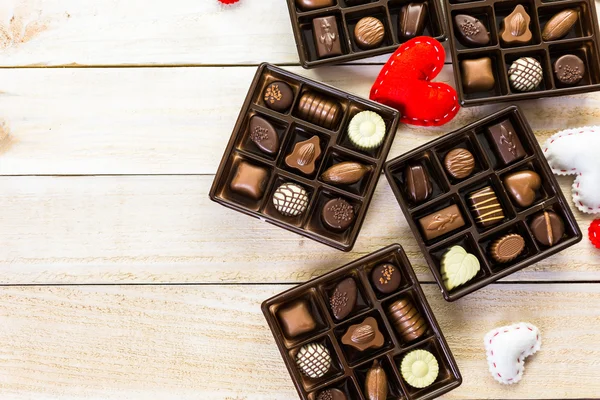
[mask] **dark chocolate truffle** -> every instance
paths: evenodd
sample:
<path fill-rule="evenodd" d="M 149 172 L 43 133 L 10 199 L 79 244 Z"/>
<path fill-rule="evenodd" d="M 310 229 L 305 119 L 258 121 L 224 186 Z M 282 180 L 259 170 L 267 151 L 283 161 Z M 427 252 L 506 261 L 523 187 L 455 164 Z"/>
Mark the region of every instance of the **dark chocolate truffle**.
<path fill-rule="evenodd" d="M 551 211 L 544 211 L 533 218 L 530 224 L 530 228 L 536 240 L 540 243 L 546 246 L 552 246 L 559 242 L 565 232 L 564 223 L 561 217 Z"/>
<path fill-rule="evenodd" d="M 379 19 L 372 17 L 364 17 L 358 21 L 354 29 L 354 36 L 357 46 L 362 49 L 370 49 L 378 47 L 382 42 L 384 38 L 385 30 L 383 23 Z"/>
<path fill-rule="evenodd" d="M 316 400 L 348 400 L 347 397 L 344 392 L 334 388 L 335 389 L 327 389 L 319 393 Z"/>
<path fill-rule="evenodd" d="M 287 111 L 290 107 L 293 101 L 294 95 L 293 91 L 290 86 L 286 83 L 281 81 L 277 81 L 272 83 L 268 85 L 264 92 L 264 102 L 267 107 L 274 110 L 279 112 L 283 112 Z"/>
<path fill-rule="evenodd" d="M 446 154 L 444 161 L 445 168 L 451 176 L 457 179 L 462 179 L 468 177 L 473 171 L 475 167 L 475 161 L 471 152 L 463 148 L 455 148 Z"/>
<path fill-rule="evenodd" d="M 336 231 L 344 231 L 351 225 L 355 217 L 355 212 L 353 206 L 345 200 L 341 198 L 337 198 L 328 201 L 323 207 L 321 217 L 326 228 Z"/>
<path fill-rule="evenodd" d="M 341 44 L 336 19 L 333 15 L 326 17 L 314 18 L 312 23 L 313 25 L 313 34 L 318 56 L 320 58 L 330 57 L 342 54 Z"/>
<path fill-rule="evenodd" d="M 267 154 L 272 155 L 276 154 L 279 148 L 279 138 L 277 132 L 271 123 L 259 116 L 255 115 L 250 118 L 248 131 L 250 138 L 260 150 Z"/>
<path fill-rule="evenodd" d="M 490 42 L 490 36 L 489 32 L 482 22 L 476 18 L 465 14 L 457 14 L 454 18 L 458 38 L 460 42 L 467 46 L 474 47 L 480 47 L 486 45 Z"/>
<path fill-rule="evenodd" d="M 334 317 L 338 320 L 342 320 L 353 311 L 357 297 L 357 285 L 353 278 L 349 277 L 338 283 L 335 287 L 333 292 L 330 297 L 330 306 Z"/>
<path fill-rule="evenodd" d="M 401 274 L 397 267 L 392 264 L 388 263 L 384 263 L 377 266 L 372 270 L 371 275 L 371 281 L 375 288 L 380 292 L 385 294 L 390 293 L 398 289 L 402 280 Z"/>
<path fill-rule="evenodd" d="M 405 172 L 405 182 L 408 196 L 414 203 L 419 203 L 427 199 L 432 193 L 432 185 L 427 171 L 421 164 L 415 164 L 411 165 L 407 165 Z"/>
<path fill-rule="evenodd" d="M 311 313 L 311 311 L 305 300 L 299 300 L 279 310 L 277 314 L 282 326 L 282 330 L 289 339 L 311 331 L 316 328 L 316 322 Z"/>
<path fill-rule="evenodd" d="M 241 161 L 238 165 L 234 176 L 230 183 L 230 189 L 236 192 L 256 200 L 260 199 L 263 195 L 268 179 L 268 172 L 265 168 L 259 167 L 244 161 Z"/>
<path fill-rule="evenodd" d="M 553 67 L 556 78 L 562 83 L 566 85 L 574 85 L 581 81 L 585 73 L 585 63 L 578 57 L 572 54 L 568 54 L 560 57 L 554 62 Z"/>

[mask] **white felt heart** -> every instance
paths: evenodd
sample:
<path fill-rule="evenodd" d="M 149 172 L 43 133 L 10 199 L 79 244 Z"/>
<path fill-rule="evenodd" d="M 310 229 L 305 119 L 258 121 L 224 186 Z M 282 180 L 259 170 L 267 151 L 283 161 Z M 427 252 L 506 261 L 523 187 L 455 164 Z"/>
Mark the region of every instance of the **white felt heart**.
<path fill-rule="evenodd" d="M 487 333 L 484 339 L 489 369 L 494 378 L 499 382 L 505 384 L 512 384 L 521 380 L 524 370 L 524 359 L 538 351 L 541 345 L 541 336 L 538 328 L 531 324 L 522 322 L 519 323 L 494 329 Z"/>
<path fill-rule="evenodd" d="M 554 173 L 558 175 L 577 175 L 573 185 L 572 194 L 574 203 L 579 210 L 586 213 L 600 213 L 600 158 L 597 153 L 600 143 L 600 126 L 591 126 L 560 131 L 547 140 L 543 148 L 544 153 Z"/>

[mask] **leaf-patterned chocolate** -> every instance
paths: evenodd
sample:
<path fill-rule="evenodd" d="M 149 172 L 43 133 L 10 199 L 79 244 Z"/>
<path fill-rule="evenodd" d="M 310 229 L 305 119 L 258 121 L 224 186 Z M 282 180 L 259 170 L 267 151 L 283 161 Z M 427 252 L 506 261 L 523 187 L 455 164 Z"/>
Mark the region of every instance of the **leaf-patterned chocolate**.
<path fill-rule="evenodd" d="M 476 256 L 467 252 L 462 246 L 453 246 L 444 254 L 441 260 L 441 271 L 443 283 L 447 290 L 451 290 L 466 283 L 474 277 L 480 269 L 480 263 Z"/>

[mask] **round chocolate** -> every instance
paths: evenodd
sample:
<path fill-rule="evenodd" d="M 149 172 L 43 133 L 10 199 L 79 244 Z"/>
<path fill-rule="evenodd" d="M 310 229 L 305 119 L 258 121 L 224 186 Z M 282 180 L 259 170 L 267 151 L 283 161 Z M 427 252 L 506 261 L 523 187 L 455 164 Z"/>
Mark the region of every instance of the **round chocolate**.
<path fill-rule="evenodd" d="M 517 91 L 524 92 L 531 91 L 537 88 L 543 79 L 543 70 L 539 61 L 531 57 L 521 57 L 512 63 L 508 71 L 508 75 L 511 87 Z"/>
<path fill-rule="evenodd" d="M 574 55 L 569 54 L 560 57 L 554 63 L 553 67 L 556 78 L 562 83 L 568 85 L 573 85 L 578 83 L 583 77 L 585 73 L 585 64 L 580 58 Z"/>
<path fill-rule="evenodd" d="M 264 102 L 267 107 L 276 111 L 283 112 L 287 111 L 290 107 L 293 101 L 294 93 L 291 87 L 286 83 L 281 81 L 277 81 L 268 85 L 264 92 Z"/>
<path fill-rule="evenodd" d="M 390 293 L 394 291 L 399 287 L 402 280 L 401 274 L 397 267 L 392 264 L 388 263 L 384 263 L 377 266 L 372 270 L 371 275 L 371 281 L 375 288 L 380 292 L 385 294 Z"/>
<path fill-rule="evenodd" d="M 271 123 L 257 115 L 251 117 L 248 130 L 250 138 L 260 150 L 267 154 L 272 155 L 276 154 L 279 148 L 279 138 L 277 132 Z"/>
<path fill-rule="evenodd" d="M 341 320 L 350 314 L 354 308 L 357 297 L 357 288 L 356 283 L 353 278 L 349 277 L 339 282 L 334 289 L 334 290 L 330 297 L 330 305 L 333 315 L 337 320 Z"/>
<path fill-rule="evenodd" d="M 491 244 L 490 249 L 490 255 L 496 262 L 505 263 L 514 260 L 523 250 L 525 246 L 525 242 L 522 236 L 518 234 L 508 234 L 498 239 Z"/>
<path fill-rule="evenodd" d="M 310 378 L 319 378 L 325 375 L 330 369 L 332 360 L 328 349 L 323 345 L 319 343 L 310 343 L 300 348 L 300 349 L 296 356 L 296 364 L 302 372 L 304 374 Z"/>
<path fill-rule="evenodd" d="M 343 392 L 338 389 L 327 389 L 319 393 L 316 400 L 347 400 L 347 397 L 344 392 Z"/>
<path fill-rule="evenodd" d="M 530 224 L 530 228 L 536 240 L 540 243 L 546 246 L 552 246 L 560 240 L 564 234 L 565 230 L 562 218 L 552 211 L 544 211 L 533 218 Z"/>
<path fill-rule="evenodd" d="M 326 228 L 336 231 L 344 231 L 351 225 L 355 217 L 354 207 L 345 200 L 341 198 L 337 198 L 328 201 L 324 206 L 321 214 L 322 220 Z"/>
<path fill-rule="evenodd" d="M 379 46 L 383 42 L 385 30 L 383 23 L 378 19 L 373 17 L 365 17 L 360 19 L 356 25 L 354 31 L 354 37 L 357 45 L 362 49 L 371 49 Z"/>
<path fill-rule="evenodd" d="M 473 172 L 475 165 L 475 161 L 473 155 L 468 150 L 461 148 L 456 148 L 447 153 L 444 160 L 444 165 L 449 174 L 454 178 L 461 179 L 468 177 Z"/>
<path fill-rule="evenodd" d="M 302 187 L 294 183 L 284 183 L 276 189 L 272 198 L 274 207 L 283 215 L 292 217 L 300 215 L 305 211 L 308 205 L 308 196 L 306 190 Z"/>

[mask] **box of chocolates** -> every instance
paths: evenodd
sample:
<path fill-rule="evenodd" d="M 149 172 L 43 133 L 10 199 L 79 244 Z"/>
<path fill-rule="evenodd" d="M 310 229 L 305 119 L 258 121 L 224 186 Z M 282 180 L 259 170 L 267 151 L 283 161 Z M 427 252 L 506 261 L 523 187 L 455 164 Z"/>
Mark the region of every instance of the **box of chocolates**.
<path fill-rule="evenodd" d="M 396 131 L 399 115 L 396 110 L 297 75 L 268 64 L 262 64 L 256 73 L 215 177 L 209 197 L 216 202 L 347 252 L 353 247 L 361 227 Z"/>
<path fill-rule="evenodd" d="M 445 41 L 445 23 L 442 18 L 441 4 L 434 0 L 420 0 L 413 2 L 397 0 L 287 0 L 293 30 L 301 63 L 304 68 L 311 68 L 327 64 L 334 64 L 393 52 L 399 45 L 416 36 L 424 35 L 433 37 L 440 41 Z"/>
<path fill-rule="evenodd" d="M 582 238 L 581 231 L 528 123 L 517 106 L 511 106 L 463 128 L 445 135 L 386 163 L 385 174 L 431 270 L 446 300 L 453 301 L 516 271 L 531 265 L 579 242 Z"/>
<path fill-rule="evenodd" d="M 466 1 L 460 0 L 445 0 L 445 7 L 449 28 L 450 45 L 455 78 L 461 104 L 465 106 L 590 92 L 600 89 L 600 62 L 598 36 L 598 22 L 594 0 L 568 0 L 564 1 L 542 0 L 510 1 L 504 0 Z"/>
<path fill-rule="evenodd" d="M 433 399 L 459 386 L 462 381 L 457 365 L 402 247 L 396 243 L 266 300 L 262 305 L 263 312 L 301 399 L 313 400 Z"/>

